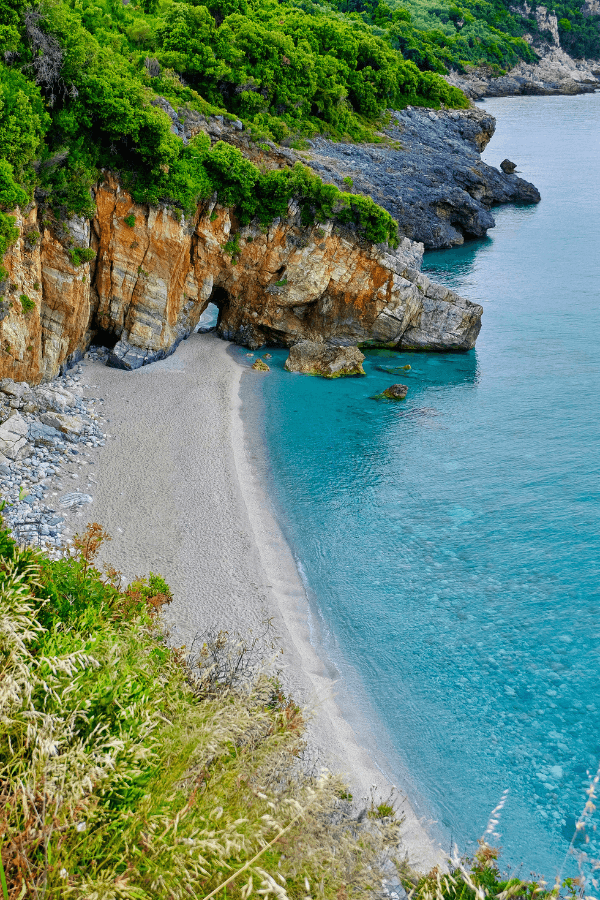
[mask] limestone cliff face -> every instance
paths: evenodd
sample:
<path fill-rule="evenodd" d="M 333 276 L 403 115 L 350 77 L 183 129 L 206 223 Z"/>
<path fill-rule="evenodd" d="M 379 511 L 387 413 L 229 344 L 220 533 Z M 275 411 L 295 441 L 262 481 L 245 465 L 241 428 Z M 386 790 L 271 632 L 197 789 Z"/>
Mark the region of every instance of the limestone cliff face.
<path fill-rule="evenodd" d="M 136 205 L 115 179 L 108 177 L 96 190 L 97 214 L 91 225 L 73 220 L 59 235 L 39 222 L 36 208 L 19 218 L 20 238 L 4 259 L 10 277 L 0 325 L 0 375 L 35 382 L 55 377 L 61 366 L 85 350 L 97 329 L 117 342 L 111 354 L 111 364 L 131 369 L 168 355 L 193 329 L 210 301 L 220 309 L 218 330 L 221 336 L 254 349 L 266 343 L 289 347 L 306 339 L 338 346 L 381 344 L 407 349 L 467 350 L 473 347 L 480 327 L 482 308 L 431 282 L 419 270 L 423 246 L 405 239 L 396 251 L 363 243 L 329 223 L 322 226 L 303 227 L 296 204 L 290 203 L 288 217 L 262 230 L 256 223 L 240 229 L 230 210 L 209 203 L 192 218 L 177 218 L 169 210 Z M 81 263 L 81 249 L 93 248 L 95 260 Z M 20 296 L 26 296 L 32 303 L 21 304 Z"/>
<path fill-rule="evenodd" d="M 87 221 L 69 222 L 60 238 L 50 232 L 39 218 L 35 206 L 26 213 L 17 212 L 16 223 L 20 231 L 19 238 L 6 255 L 3 263 L 8 272 L 5 296 L 0 304 L 0 372 L 3 377 L 35 383 L 53 378 L 67 359 L 84 351 L 90 341 L 93 310 L 89 263 L 74 265 L 68 251 L 70 246 L 89 246 L 90 230 Z"/>

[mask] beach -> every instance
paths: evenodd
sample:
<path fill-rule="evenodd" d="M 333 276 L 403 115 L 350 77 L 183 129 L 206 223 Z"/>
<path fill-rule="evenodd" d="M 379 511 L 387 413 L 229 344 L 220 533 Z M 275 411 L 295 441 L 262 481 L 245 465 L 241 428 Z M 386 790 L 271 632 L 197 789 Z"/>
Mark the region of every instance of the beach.
<path fill-rule="evenodd" d="M 309 758 L 345 776 L 359 809 L 372 797 L 382 800 L 390 796 L 391 784 L 337 706 L 335 678 L 311 643 L 308 601 L 294 559 L 275 519 L 246 440 L 240 410 L 239 387 L 244 370 L 214 333 L 193 335 L 169 358 L 130 373 L 87 360 L 82 371 L 87 393 L 104 401 L 98 404 L 107 438 L 106 447 L 95 453 L 94 504 L 69 514 L 67 528 L 82 531 L 88 521 L 98 521 L 113 538 L 103 550 L 103 559 L 122 572 L 124 582 L 153 571 L 164 576 L 175 597 L 165 616 L 173 645 L 191 647 L 194 638 L 212 629 L 246 636 L 261 634 L 268 620 L 276 639 L 284 687 L 307 710 Z M 442 862 L 446 855 L 430 836 L 424 823 L 400 792 L 395 806 L 404 820 L 402 849 L 415 869 L 423 872 Z M 251 371 L 243 377 L 269 377 Z"/>

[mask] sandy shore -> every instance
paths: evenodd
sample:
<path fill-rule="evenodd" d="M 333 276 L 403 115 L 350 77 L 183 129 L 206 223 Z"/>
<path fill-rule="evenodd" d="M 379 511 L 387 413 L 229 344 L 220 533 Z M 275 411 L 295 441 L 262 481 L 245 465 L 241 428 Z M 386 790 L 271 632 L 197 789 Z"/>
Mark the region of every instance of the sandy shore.
<path fill-rule="evenodd" d="M 247 448 L 240 413 L 239 384 L 243 369 L 227 351 L 227 345 L 212 334 L 192 335 L 170 358 L 128 374 L 87 360 L 82 377 L 91 396 L 105 398 L 100 405 L 108 438 L 104 449 L 96 454 L 94 504 L 71 516 L 69 526 L 78 531 L 91 519 L 100 522 L 113 537 L 103 556 L 121 571 L 127 580 L 152 570 L 164 575 L 176 599 L 167 611 L 175 643 L 190 646 L 195 635 L 213 627 L 246 634 L 252 628 L 256 633 L 267 618 L 271 620 L 282 648 L 286 687 L 312 712 L 309 744 L 321 763 L 345 775 L 355 798 L 368 797 L 374 785 L 376 797 L 388 798 L 391 785 L 339 709 L 335 699 L 335 682 L 310 642 L 308 601 L 291 552 L 280 532 Z M 405 818 L 404 845 L 413 866 L 424 872 L 445 858 L 406 799 L 397 803 Z"/>

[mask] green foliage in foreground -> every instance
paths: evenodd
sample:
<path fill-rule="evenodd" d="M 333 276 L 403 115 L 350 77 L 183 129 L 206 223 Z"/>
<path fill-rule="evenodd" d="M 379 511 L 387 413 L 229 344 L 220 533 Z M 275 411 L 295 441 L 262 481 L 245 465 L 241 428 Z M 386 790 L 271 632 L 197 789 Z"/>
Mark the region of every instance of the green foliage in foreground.
<path fill-rule="evenodd" d="M 171 598 L 167 584 L 155 573 L 119 591 L 117 572 L 101 575 L 91 564 L 105 535 L 95 524 L 77 542 L 75 555 L 53 562 L 38 551 L 18 548 L 5 530 L 0 531 L 0 858 L 10 900 L 20 897 L 70 898 L 164 898 L 204 897 L 234 875 L 220 898 L 245 898 L 260 890 L 264 898 L 333 898 L 362 896 L 377 882 L 382 850 L 397 846 L 398 823 L 363 828 L 348 818 L 340 784 L 333 777 L 304 775 L 300 763 L 303 723 L 299 709 L 283 695 L 276 681 L 261 674 L 251 677 L 246 663 L 251 649 L 219 635 L 200 644 L 193 675 L 182 652 L 167 647 L 156 614 Z"/>
<path fill-rule="evenodd" d="M 305 774 L 302 759 L 304 721 L 300 709 L 284 695 L 276 678 L 262 674 L 254 654 L 273 650 L 259 635 L 240 642 L 223 633 L 206 635 L 193 654 L 169 647 L 160 626 L 159 609 L 173 599 L 167 583 L 154 572 L 121 591 L 119 573 L 107 566 L 103 575 L 92 564 L 107 534 L 95 523 L 74 541 L 75 551 L 67 558 L 52 562 L 42 552 L 18 547 L 5 529 L 0 528 L 0 893 L 7 900 L 27 897 L 134 900 L 217 896 L 237 900 L 258 896 L 280 900 L 338 900 L 379 895 L 383 864 L 392 861 L 414 900 L 560 900 L 561 892 L 499 873 L 495 851 L 482 842 L 474 860 L 454 860 L 446 873 L 436 869 L 421 878 L 399 861 L 401 828 L 390 802 L 372 798 L 363 824 L 349 817 L 351 796 L 339 780 L 325 773 L 318 777 Z M 565 881 L 566 897 L 576 900 L 572 881 Z"/>

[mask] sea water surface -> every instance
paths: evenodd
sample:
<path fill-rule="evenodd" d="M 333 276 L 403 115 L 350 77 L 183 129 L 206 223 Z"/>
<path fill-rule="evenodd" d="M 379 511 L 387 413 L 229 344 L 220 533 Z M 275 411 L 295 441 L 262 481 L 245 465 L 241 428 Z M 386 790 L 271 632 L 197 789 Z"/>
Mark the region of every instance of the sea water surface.
<path fill-rule="evenodd" d="M 295 552 L 308 587 L 319 646 L 343 676 L 341 695 L 349 714 L 370 724 L 384 770 L 438 821 L 438 834 L 471 852 L 505 789 L 510 792 L 497 829 L 504 859 L 526 876 L 533 870 L 552 880 L 560 868 L 586 798 L 585 790 L 600 761 L 600 437 L 600 96 L 498 98 L 483 105 L 498 118 L 497 132 L 483 158 L 494 165 L 508 156 L 543 195 L 539 206 L 498 208 L 490 237 L 454 250 L 426 254 L 424 268 L 432 277 L 484 306 L 483 328 L 475 351 L 465 355 L 368 353 L 365 378 L 330 381 L 285 373 L 285 352 L 273 352 L 272 372 L 261 381 L 243 379 L 248 408 L 260 409 L 267 475 L 282 526 Z M 410 386 L 403 403 L 373 400 L 373 396 L 398 380 Z M 590 855 L 600 857 L 598 818 L 588 825 Z M 401 377 L 387 370 L 406 364 L 413 368 Z"/>

